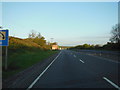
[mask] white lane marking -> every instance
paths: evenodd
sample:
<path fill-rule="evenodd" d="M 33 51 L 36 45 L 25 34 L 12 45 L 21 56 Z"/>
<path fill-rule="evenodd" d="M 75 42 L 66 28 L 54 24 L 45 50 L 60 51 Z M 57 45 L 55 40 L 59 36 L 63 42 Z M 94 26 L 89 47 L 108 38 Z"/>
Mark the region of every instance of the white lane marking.
<path fill-rule="evenodd" d="M 79 59 L 82 63 L 86 63 L 80 59 Z"/>
<path fill-rule="evenodd" d="M 76 57 L 75 54 L 74 57 Z"/>
<path fill-rule="evenodd" d="M 105 80 L 113 86 L 119 90 L 120 90 L 120 87 L 118 86 L 114 83 L 105 77 L 102 78 Z"/>
<path fill-rule="evenodd" d="M 61 51 L 56 58 L 52 61 L 42 73 L 37 77 L 27 89 L 28 90 L 33 87 L 33 86 L 40 78 L 48 69 L 59 56 L 61 53 Z"/>

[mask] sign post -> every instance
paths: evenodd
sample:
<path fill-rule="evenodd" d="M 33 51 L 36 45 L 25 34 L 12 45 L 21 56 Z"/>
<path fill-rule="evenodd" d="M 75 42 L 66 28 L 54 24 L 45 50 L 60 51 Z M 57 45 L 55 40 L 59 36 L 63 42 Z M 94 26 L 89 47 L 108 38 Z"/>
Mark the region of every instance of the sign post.
<path fill-rule="evenodd" d="M 7 58 L 8 46 L 8 42 L 9 38 L 8 34 L 8 30 L 0 30 L 0 46 L 6 46 L 6 50 L 5 54 L 6 52 L 5 59 L 5 70 L 7 70 Z"/>
<path fill-rule="evenodd" d="M 7 55 L 8 51 L 8 46 L 6 46 L 6 52 L 5 63 L 5 70 L 7 70 L 7 61 L 8 53 Z"/>

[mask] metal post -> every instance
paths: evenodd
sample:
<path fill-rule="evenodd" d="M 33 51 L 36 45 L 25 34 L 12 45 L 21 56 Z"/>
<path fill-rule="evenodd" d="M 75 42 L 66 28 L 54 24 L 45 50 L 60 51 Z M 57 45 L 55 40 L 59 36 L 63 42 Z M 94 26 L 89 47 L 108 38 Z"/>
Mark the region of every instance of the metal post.
<path fill-rule="evenodd" d="M 5 70 L 7 70 L 7 56 L 8 50 L 8 46 L 6 46 L 6 51 L 5 62 Z"/>

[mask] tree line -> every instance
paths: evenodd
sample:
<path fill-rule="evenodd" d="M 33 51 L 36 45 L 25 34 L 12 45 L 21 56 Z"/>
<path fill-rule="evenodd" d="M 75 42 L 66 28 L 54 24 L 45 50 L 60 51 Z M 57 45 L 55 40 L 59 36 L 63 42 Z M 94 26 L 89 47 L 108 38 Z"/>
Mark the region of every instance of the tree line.
<path fill-rule="evenodd" d="M 74 47 L 70 48 L 71 49 L 100 49 L 113 50 L 120 50 L 120 24 L 117 24 L 113 26 L 111 32 L 110 31 L 111 34 L 111 38 L 110 36 L 109 42 L 108 42 L 105 44 L 101 46 L 99 45 L 92 45 L 88 44 L 78 45 Z"/>
<path fill-rule="evenodd" d="M 44 37 L 39 33 L 41 32 L 36 33 L 33 29 L 30 34 L 29 34 L 27 39 L 25 40 L 30 40 L 32 42 L 36 43 L 42 47 L 42 48 L 47 49 L 51 49 L 52 45 L 57 45 L 57 42 L 52 42 L 54 43 L 50 42 L 52 43 L 46 41 L 45 38 L 46 37 Z"/>

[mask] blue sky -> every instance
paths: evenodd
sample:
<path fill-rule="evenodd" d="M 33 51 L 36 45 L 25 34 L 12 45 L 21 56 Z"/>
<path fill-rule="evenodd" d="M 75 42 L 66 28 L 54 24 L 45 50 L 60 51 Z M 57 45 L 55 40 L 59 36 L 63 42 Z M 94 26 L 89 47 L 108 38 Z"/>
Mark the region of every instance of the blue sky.
<path fill-rule="evenodd" d="M 86 43 L 91 44 L 104 44 L 109 41 L 111 28 L 118 22 L 118 9 L 117 2 L 44 2 L 5 2 L 3 3 L 2 4 L 2 26 L 10 30 L 10 35 L 22 38 L 27 38 L 31 30 L 34 30 L 41 33 L 46 39 L 48 41 L 50 41 L 50 38 L 54 38 L 53 41 L 58 42 L 59 45 L 63 45 L 67 46 L 72 45 L 77 45 Z"/>

